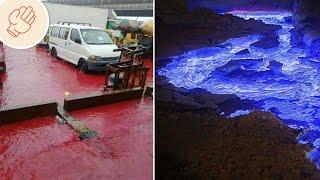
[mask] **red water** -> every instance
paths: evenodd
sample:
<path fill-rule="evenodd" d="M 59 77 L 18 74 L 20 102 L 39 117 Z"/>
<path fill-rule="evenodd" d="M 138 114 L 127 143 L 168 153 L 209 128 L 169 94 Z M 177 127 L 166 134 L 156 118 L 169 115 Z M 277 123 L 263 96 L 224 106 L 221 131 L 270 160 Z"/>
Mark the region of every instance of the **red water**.
<path fill-rule="evenodd" d="M 143 99 L 123 102 L 84 110 L 72 112 L 75 117 L 82 121 L 91 129 L 98 133 L 98 137 L 80 141 L 77 134 L 67 125 L 60 125 L 56 122 L 55 117 L 41 118 L 4 126 L 0 126 L 0 179 L 128 179 L 152 179 L 152 158 L 153 130 L 152 116 L 153 112 L 151 99 Z M 23 50 L 5 49 L 8 70 L 2 92 L 2 105 L 10 105 L 27 104 L 51 100 L 62 102 L 65 91 L 75 94 L 86 94 L 100 89 L 104 80 L 104 75 L 86 75 L 76 70 L 74 66 L 62 61 L 50 58 L 49 54 L 42 49 L 35 49 Z M 152 71 L 149 71 L 148 83 L 152 85 Z M 147 62 L 147 66 L 152 66 L 152 62 Z"/>
<path fill-rule="evenodd" d="M 113 158 L 113 162 L 117 165 L 108 164 L 106 161 L 102 161 L 100 166 L 96 166 L 103 175 L 108 178 L 108 174 L 115 174 L 114 178 L 129 179 L 152 179 L 153 142 L 152 121 L 153 117 L 152 108 L 152 100 L 148 99 L 144 100 L 136 100 L 128 102 L 115 104 L 89 109 L 85 111 L 77 111 L 73 113 L 75 117 L 84 121 L 87 126 L 91 129 L 94 129 L 98 134 L 99 138 L 92 142 L 94 144 L 98 143 L 100 146 L 109 148 L 111 154 Z M 105 169 L 108 169 L 113 167 L 114 173 L 104 172 Z"/>
<path fill-rule="evenodd" d="M 25 121 L 20 123 L 3 126 L 0 126 L 0 179 L 18 179 L 23 177 L 27 178 L 38 177 L 47 172 L 54 166 L 56 165 L 54 161 L 58 160 L 62 161 L 66 157 L 66 153 L 60 150 L 70 142 L 77 143 L 79 138 L 75 132 L 66 125 L 60 127 L 56 122 L 52 116 L 51 118 L 41 118 Z M 60 153 L 50 157 L 48 155 L 55 152 L 59 152 Z M 49 168 L 44 172 L 43 168 Z M 51 175 L 53 175 L 53 171 Z"/>
<path fill-rule="evenodd" d="M 60 125 L 55 122 L 55 118 L 41 118 L 10 125 L 0 126 L 0 179 L 45 179 L 56 177 L 62 179 L 137 179 L 141 180 L 148 179 L 152 179 L 152 145 L 153 141 L 152 137 L 152 100 L 146 99 L 144 100 L 136 100 L 88 109 L 84 111 L 77 111 L 73 113 L 76 118 L 84 121 L 89 128 L 95 130 L 98 134 L 97 138 L 80 141 L 76 133 L 66 125 Z"/>
<path fill-rule="evenodd" d="M 7 70 L 7 74 L 3 76 L 3 80 L 4 86 L 2 90 L 0 90 L 0 98 L 1 102 L 0 107 L 18 105 L 51 101 L 57 101 L 62 104 L 65 92 L 68 92 L 72 95 L 78 95 L 87 94 L 94 91 L 100 91 L 103 85 L 105 78 L 104 74 L 85 74 L 77 70 L 76 66 L 62 60 L 58 60 L 50 57 L 50 54 L 44 48 L 33 48 L 26 50 L 16 50 L 5 47 L 4 52 L 6 58 Z M 146 61 L 146 66 L 150 67 L 149 76 L 146 84 L 152 84 L 152 61 Z"/>

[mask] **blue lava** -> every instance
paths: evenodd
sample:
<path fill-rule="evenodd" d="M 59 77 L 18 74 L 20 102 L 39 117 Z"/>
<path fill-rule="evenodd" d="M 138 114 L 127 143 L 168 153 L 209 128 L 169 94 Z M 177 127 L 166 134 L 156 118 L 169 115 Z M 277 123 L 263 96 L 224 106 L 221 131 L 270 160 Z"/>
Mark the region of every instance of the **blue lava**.
<path fill-rule="evenodd" d="M 166 76 L 172 84 L 178 87 L 183 87 L 188 89 L 201 88 L 215 94 L 235 94 L 243 99 L 259 102 L 259 106 L 260 110 L 273 112 L 286 124 L 292 128 L 303 129 L 303 133 L 298 137 L 299 142 L 303 144 L 311 143 L 316 147 L 307 155 L 320 167 L 320 80 L 319 76 L 320 72 L 320 59 L 307 56 L 307 50 L 294 48 L 290 45 L 291 37 L 290 31 L 294 28 L 291 20 L 292 14 L 283 12 L 270 13 L 264 12 L 233 12 L 234 15 L 247 19 L 251 18 L 262 21 L 268 24 L 274 24 L 279 25 L 283 28 L 277 32 L 279 43 L 280 44 L 270 49 L 264 49 L 252 46 L 252 44 L 262 39 L 262 35 L 251 35 L 244 37 L 231 39 L 215 47 L 209 47 L 187 52 L 180 56 L 172 57 L 172 62 L 165 67 L 159 70 L 157 74 Z M 252 109 L 245 110 L 247 111 L 239 110 L 226 116 L 231 117 L 250 113 Z M 247 49 L 250 53 L 238 53 Z"/>

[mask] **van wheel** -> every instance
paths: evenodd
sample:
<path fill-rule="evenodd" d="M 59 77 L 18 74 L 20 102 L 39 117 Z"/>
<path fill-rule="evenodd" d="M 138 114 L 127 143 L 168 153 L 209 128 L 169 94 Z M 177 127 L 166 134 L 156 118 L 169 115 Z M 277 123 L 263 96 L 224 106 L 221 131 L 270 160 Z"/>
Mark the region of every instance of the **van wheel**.
<path fill-rule="evenodd" d="M 57 59 L 58 58 L 56 49 L 54 48 L 52 48 L 51 53 L 51 55 L 52 57 Z"/>
<path fill-rule="evenodd" d="M 78 66 L 81 71 L 87 74 L 88 72 L 88 65 L 86 61 L 84 60 L 80 60 Z"/>

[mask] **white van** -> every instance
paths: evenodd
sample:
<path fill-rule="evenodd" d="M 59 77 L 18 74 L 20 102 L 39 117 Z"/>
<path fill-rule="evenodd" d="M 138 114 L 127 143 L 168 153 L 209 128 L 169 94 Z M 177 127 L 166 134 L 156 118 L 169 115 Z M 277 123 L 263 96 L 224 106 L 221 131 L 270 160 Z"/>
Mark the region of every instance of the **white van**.
<path fill-rule="evenodd" d="M 52 56 L 56 58 L 58 57 L 78 66 L 82 71 L 86 73 L 89 71 L 101 71 L 105 70 L 106 65 L 109 64 L 118 63 L 120 60 L 121 52 L 113 52 L 113 50 L 118 48 L 113 42 L 105 30 L 98 28 L 92 27 L 89 24 L 65 22 L 52 25 L 52 28 L 49 39 L 49 46 Z"/>

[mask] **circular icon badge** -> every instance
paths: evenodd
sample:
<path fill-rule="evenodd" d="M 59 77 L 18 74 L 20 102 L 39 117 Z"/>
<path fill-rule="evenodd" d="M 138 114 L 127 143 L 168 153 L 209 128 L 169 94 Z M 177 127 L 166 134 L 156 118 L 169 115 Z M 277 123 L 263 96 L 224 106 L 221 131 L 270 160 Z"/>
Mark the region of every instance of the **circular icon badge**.
<path fill-rule="evenodd" d="M 0 40 L 5 44 L 10 47 L 17 49 L 26 49 L 34 46 L 40 42 L 45 36 L 49 26 L 49 16 L 46 8 L 40 0 L 2 0 L 0 4 L 0 25 Z"/>

